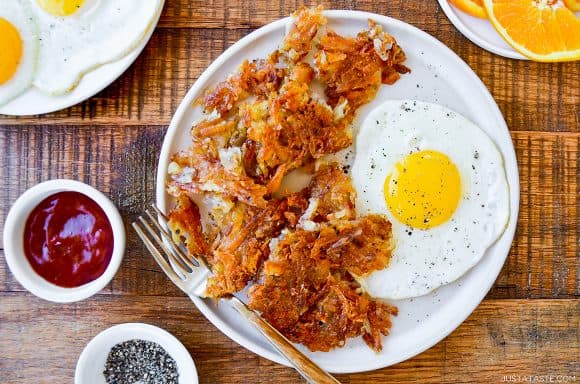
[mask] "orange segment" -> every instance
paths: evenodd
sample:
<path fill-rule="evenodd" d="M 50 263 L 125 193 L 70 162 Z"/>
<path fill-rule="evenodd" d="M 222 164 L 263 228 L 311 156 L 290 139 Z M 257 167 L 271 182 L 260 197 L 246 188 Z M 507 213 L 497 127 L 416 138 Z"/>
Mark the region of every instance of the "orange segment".
<path fill-rule="evenodd" d="M 498 32 L 514 49 L 533 60 L 550 62 L 580 60 L 580 20 L 558 0 L 483 0 L 489 18 L 494 27 Z"/>
<path fill-rule="evenodd" d="M 483 0 L 449 0 L 450 3 L 464 12 L 469 14 L 469 15 L 481 18 L 487 18 L 486 12 L 483 6 Z"/>
<path fill-rule="evenodd" d="M 574 11 L 580 11 L 580 0 L 564 0 L 565 5 L 571 10 Z"/>

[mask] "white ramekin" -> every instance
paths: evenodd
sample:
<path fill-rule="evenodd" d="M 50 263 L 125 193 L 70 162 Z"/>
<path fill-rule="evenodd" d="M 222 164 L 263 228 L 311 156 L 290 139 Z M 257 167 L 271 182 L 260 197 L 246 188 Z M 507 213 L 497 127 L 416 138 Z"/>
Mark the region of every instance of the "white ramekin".
<path fill-rule="evenodd" d="M 16 200 L 11 208 L 5 221 L 3 238 L 5 257 L 9 268 L 18 282 L 29 291 L 35 295 L 46 300 L 64 303 L 82 300 L 91 296 L 105 287 L 117 272 L 124 254 L 126 240 L 125 235 L 125 228 L 121 217 L 116 207 L 106 196 L 91 186 L 78 181 L 62 179 L 56 179 L 41 183 L 27 190 Z M 25 223 L 31 211 L 44 199 L 56 193 L 66 191 L 73 191 L 81 193 L 95 201 L 104 211 L 111 225 L 113 232 L 114 245 L 111 259 L 105 271 L 100 277 L 93 281 L 78 287 L 70 288 L 60 287 L 49 282 L 35 272 L 24 254 L 23 240 Z"/>
<path fill-rule="evenodd" d="M 180 341 L 168 332 L 158 327 L 152 325 L 141 323 L 125 323 L 114 326 L 103 331 L 92 339 L 87 345 L 81 354 L 77 363 L 75 374 L 75 384 L 104 384 L 105 380 L 104 371 L 106 360 L 111 349 L 118 343 L 134 339 L 139 339 L 154 342 L 162 346 L 171 357 L 175 360 L 178 370 L 180 384 L 198 384 L 198 376 L 194 362 L 190 354 Z"/>

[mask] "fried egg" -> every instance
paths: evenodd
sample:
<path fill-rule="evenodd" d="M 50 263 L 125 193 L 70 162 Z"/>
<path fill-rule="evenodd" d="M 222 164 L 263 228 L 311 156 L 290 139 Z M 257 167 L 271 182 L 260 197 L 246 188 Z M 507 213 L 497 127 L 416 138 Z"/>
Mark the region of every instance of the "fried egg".
<path fill-rule="evenodd" d="M 486 251 L 503 233 L 509 218 L 509 190 L 501 154 L 493 142 L 478 126 L 459 114 L 440 105 L 410 100 L 389 100 L 370 112 L 363 122 L 356 139 L 356 154 L 352 169 L 352 180 L 357 193 L 356 207 L 359 214 L 378 213 L 387 215 L 392 224 L 395 246 L 390 264 L 384 269 L 358 279 L 365 290 L 374 297 L 389 299 L 402 299 L 424 295 L 461 277 L 483 257 Z"/>
<path fill-rule="evenodd" d="M 20 0 L 0 0 L 0 105 L 3 105 L 30 87 L 36 69 L 38 46 L 37 28 L 27 2 Z"/>
<path fill-rule="evenodd" d="M 32 9 L 39 26 L 40 41 L 38 70 L 33 82 L 34 86 L 47 94 L 62 94 L 74 89 L 84 74 L 102 65 L 120 59 L 137 47 L 154 23 L 162 9 L 163 1 L 159 0 L 31 0 Z"/>

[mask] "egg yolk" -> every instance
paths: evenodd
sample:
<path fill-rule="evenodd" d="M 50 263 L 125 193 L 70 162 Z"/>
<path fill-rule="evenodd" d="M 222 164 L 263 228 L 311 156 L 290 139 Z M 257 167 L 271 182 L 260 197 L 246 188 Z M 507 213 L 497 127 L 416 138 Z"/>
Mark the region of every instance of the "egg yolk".
<path fill-rule="evenodd" d="M 85 0 L 37 0 L 38 4 L 47 12 L 53 15 L 58 16 L 68 16 L 74 14 L 83 4 Z"/>
<path fill-rule="evenodd" d="M 385 178 L 384 193 L 387 205 L 394 216 L 401 222 L 414 228 L 425 229 L 436 227 L 450 219 L 458 205 L 461 194 L 461 182 L 459 172 L 455 164 L 443 153 L 431 150 L 425 150 L 410 154 L 401 161 L 396 164 L 392 172 Z"/>
<path fill-rule="evenodd" d="M 0 17 L 0 86 L 13 77 L 16 72 L 22 57 L 23 43 L 18 30 L 9 22 L 3 18 Z"/>

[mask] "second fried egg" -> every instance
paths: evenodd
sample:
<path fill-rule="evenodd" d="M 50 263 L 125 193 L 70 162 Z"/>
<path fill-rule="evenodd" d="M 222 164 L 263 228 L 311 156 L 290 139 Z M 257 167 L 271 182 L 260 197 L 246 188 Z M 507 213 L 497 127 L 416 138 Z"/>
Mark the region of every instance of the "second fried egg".
<path fill-rule="evenodd" d="M 0 106 L 8 102 L 19 95 L 30 87 L 37 65 L 38 38 L 37 33 L 37 27 L 32 16 L 28 3 L 22 0 L 0 0 Z"/>
<path fill-rule="evenodd" d="M 153 26 L 163 6 L 163 0 L 149 0 L 145 1 L 133 0 L 31 0 L 31 7 L 39 27 L 40 41 L 38 67 L 33 85 L 45 93 L 56 95 L 69 92 L 77 85 L 83 75 L 102 65 L 118 60 L 134 50 Z"/>
<path fill-rule="evenodd" d="M 409 100 L 392 100 L 384 103 L 371 112 L 364 121 L 356 141 L 356 155 L 352 170 L 353 184 L 357 192 L 357 209 L 359 214 L 382 213 L 387 215 L 392 224 L 395 247 L 390 266 L 358 280 L 372 296 L 390 299 L 401 299 L 423 295 L 460 277 L 481 259 L 487 249 L 503 233 L 509 218 L 509 193 L 502 157 L 492 140 L 477 126 L 459 114 L 439 105 Z"/>

